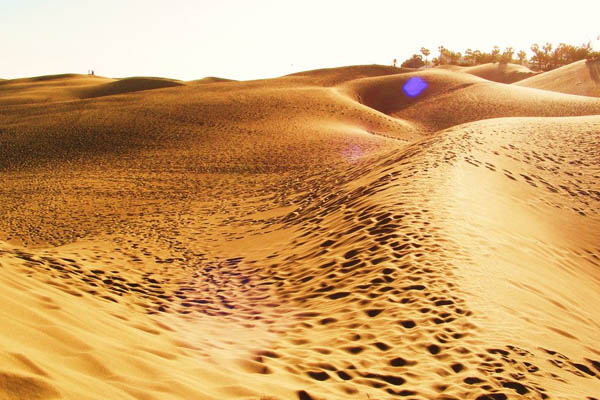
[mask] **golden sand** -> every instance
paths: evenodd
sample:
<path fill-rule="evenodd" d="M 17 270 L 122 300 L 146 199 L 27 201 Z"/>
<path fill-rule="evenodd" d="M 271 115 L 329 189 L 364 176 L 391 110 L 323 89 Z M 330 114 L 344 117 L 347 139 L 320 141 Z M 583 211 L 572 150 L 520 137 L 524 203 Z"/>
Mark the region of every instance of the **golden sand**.
<path fill-rule="evenodd" d="M 510 84 L 536 75 L 537 73 L 522 65 L 507 63 L 496 63 L 488 63 L 467 67 L 463 67 L 451 65 L 445 65 L 434 67 L 437 69 L 448 69 L 454 71 L 458 71 L 471 74 L 491 81 Z"/>
<path fill-rule="evenodd" d="M 419 399 L 451 400 L 554 399 L 596 399 L 600 392 L 600 99 L 489 81 L 461 70 L 413 71 L 380 66 L 359 66 L 305 72 L 268 80 L 237 82 L 212 77 L 188 83 L 159 78 L 110 79 L 94 76 L 66 75 L 1 81 L 0 94 L 0 399 Z M 402 89 L 412 76 L 425 80 L 428 88 L 412 99 Z"/>
<path fill-rule="evenodd" d="M 516 83 L 516 85 L 547 90 L 576 95 L 600 97 L 600 61 L 590 62 L 581 60 L 554 70 L 550 71 L 528 78 Z"/>

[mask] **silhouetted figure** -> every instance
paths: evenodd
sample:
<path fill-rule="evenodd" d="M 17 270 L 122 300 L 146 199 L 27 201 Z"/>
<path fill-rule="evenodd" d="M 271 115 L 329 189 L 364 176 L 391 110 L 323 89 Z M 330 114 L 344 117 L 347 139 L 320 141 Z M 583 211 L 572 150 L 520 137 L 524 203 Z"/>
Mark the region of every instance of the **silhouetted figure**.
<path fill-rule="evenodd" d="M 393 62 L 393 66 L 396 67 L 397 61 L 397 59 L 394 59 Z"/>
<path fill-rule="evenodd" d="M 91 70 L 91 75 L 94 76 L 94 72 L 95 71 Z"/>

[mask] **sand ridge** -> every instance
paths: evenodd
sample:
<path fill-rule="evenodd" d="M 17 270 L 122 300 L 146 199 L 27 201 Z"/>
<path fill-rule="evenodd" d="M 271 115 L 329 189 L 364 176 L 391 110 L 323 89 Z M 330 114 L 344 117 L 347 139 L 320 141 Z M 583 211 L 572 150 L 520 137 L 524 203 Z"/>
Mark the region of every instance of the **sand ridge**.
<path fill-rule="evenodd" d="M 201 84 L 220 83 L 231 82 L 235 82 L 235 80 L 228 79 L 224 78 L 214 77 L 207 77 L 199 79 L 186 82 L 192 84 Z"/>
<path fill-rule="evenodd" d="M 269 80 L 183 85 L 39 105 L 34 102 L 0 107 L 0 197 L 4 206 L 0 223 L 0 387 L 5 398 L 266 399 L 531 399 L 594 398 L 600 390 L 600 349 L 597 344 L 599 275 L 600 179 L 597 143 L 600 138 L 600 107 L 597 99 L 505 85 L 455 71 L 393 71 L 388 67 L 359 66 L 306 73 Z M 403 96 L 402 85 L 415 75 L 430 83 L 423 95 L 414 99 Z"/>
<path fill-rule="evenodd" d="M 169 79 L 148 77 L 132 77 L 118 80 L 89 88 L 80 89 L 78 94 L 79 98 L 85 98 L 107 96 L 145 90 L 149 90 L 184 85 L 181 82 Z"/>
<path fill-rule="evenodd" d="M 492 82 L 468 74 L 440 69 L 442 70 L 427 70 L 397 75 L 360 79 L 349 82 L 341 86 L 344 93 L 362 103 L 383 113 L 419 125 L 423 134 L 430 134 L 463 123 L 492 118 L 515 116 L 536 116 L 543 117 L 585 115 L 594 115 L 600 113 L 600 102 L 590 97 L 578 97 Z M 408 80 L 417 77 L 422 79 L 428 84 L 421 94 L 415 98 L 406 95 L 402 89 Z"/>
<path fill-rule="evenodd" d="M 531 77 L 515 84 L 521 86 L 541 89 L 576 95 L 600 97 L 600 62 L 583 60 Z"/>
<path fill-rule="evenodd" d="M 150 77 L 134 77 L 119 79 L 107 78 L 95 75 L 62 74 L 38 77 L 9 80 L 3 81 L 0 87 L 1 101 L 2 106 L 41 103 L 50 103 L 114 95 L 145 90 L 149 90 L 184 85 L 179 81 L 170 79 Z"/>
<path fill-rule="evenodd" d="M 467 73 L 492 81 L 509 84 L 523 80 L 536 75 L 537 73 L 525 66 L 511 63 L 488 63 L 459 69 L 462 72 Z"/>

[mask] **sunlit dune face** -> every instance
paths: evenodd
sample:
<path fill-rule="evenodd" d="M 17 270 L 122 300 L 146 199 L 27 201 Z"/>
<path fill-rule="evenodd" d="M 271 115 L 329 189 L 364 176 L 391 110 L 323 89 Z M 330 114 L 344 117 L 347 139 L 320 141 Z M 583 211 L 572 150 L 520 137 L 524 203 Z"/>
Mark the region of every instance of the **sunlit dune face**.
<path fill-rule="evenodd" d="M 409 97 L 414 98 L 418 96 L 427 88 L 428 84 L 423 78 L 419 77 L 412 77 L 404 84 L 403 89 L 404 93 Z"/>

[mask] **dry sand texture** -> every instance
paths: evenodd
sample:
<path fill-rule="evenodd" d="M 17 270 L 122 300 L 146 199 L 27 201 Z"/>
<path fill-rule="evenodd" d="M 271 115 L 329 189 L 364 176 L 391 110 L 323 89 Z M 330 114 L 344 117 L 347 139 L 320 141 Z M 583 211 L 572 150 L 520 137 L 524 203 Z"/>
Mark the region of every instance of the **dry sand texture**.
<path fill-rule="evenodd" d="M 237 82 L 213 78 L 190 82 L 153 78 L 112 79 L 70 75 L 2 81 L 0 91 L 0 399 L 434 399 L 438 400 L 567 399 L 600 399 L 600 99 L 494 82 L 457 70 L 411 71 L 378 66 L 360 66 L 306 72 L 269 80 Z M 401 90 L 409 79 L 418 77 L 429 84 L 421 94 L 411 99 Z"/>
<path fill-rule="evenodd" d="M 576 95 L 600 97 L 600 60 L 588 62 L 584 60 L 579 61 L 545 73 L 528 78 L 516 83 L 516 85 L 547 90 Z"/>
<path fill-rule="evenodd" d="M 537 73 L 524 66 L 510 63 L 487 63 L 480 65 L 465 67 L 450 65 L 437 66 L 436 69 L 446 69 L 454 71 L 458 71 L 471 74 L 491 81 L 503 83 L 511 83 L 523 80 L 536 75 Z"/>

